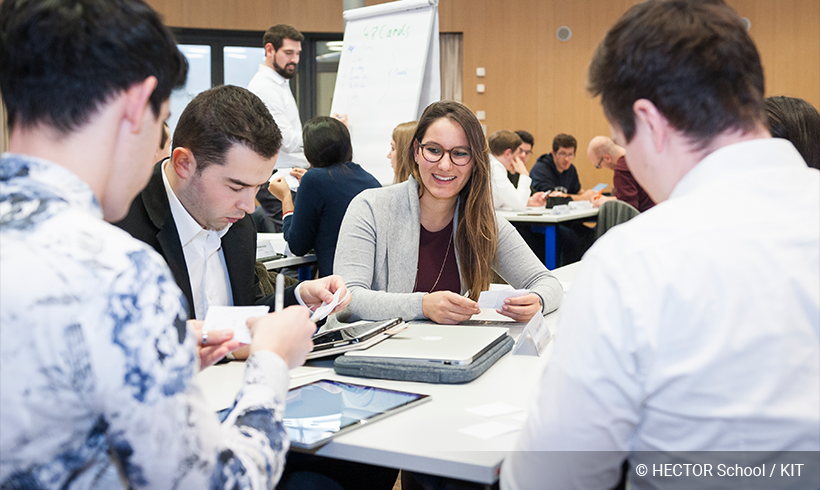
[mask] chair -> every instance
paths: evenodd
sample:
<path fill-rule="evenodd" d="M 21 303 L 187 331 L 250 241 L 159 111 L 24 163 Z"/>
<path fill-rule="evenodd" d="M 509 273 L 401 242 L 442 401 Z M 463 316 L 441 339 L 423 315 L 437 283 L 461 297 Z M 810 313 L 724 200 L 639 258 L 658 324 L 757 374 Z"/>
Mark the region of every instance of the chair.
<path fill-rule="evenodd" d="M 618 200 L 606 201 L 601 205 L 598 216 L 598 222 L 596 228 L 596 234 L 595 241 L 610 229 L 635 217 L 640 213 L 635 207 L 625 202 Z"/>

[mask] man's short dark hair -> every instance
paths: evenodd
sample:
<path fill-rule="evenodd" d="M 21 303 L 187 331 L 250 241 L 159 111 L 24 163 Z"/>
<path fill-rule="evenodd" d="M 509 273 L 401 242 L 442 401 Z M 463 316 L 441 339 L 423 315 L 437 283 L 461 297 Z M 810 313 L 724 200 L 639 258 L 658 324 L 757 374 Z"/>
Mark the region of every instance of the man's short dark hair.
<path fill-rule="evenodd" d="M 534 146 L 534 139 L 532 134 L 524 130 L 518 130 L 514 132 L 521 138 L 521 139 L 523 143 L 526 143 L 530 145 L 530 146 Z"/>
<path fill-rule="evenodd" d="M 290 39 L 294 41 L 300 42 L 304 40 L 304 36 L 296 29 L 291 26 L 284 24 L 279 24 L 271 27 L 266 31 L 263 37 L 263 47 L 270 43 L 273 45 L 274 51 L 278 51 L 282 47 L 284 39 Z"/>
<path fill-rule="evenodd" d="M 282 142 L 281 132 L 261 99 L 246 89 L 228 84 L 212 88 L 197 95 L 182 112 L 173 135 L 173 148 L 188 148 L 197 160 L 197 174 L 212 164 L 224 165 L 226 154 L 234 144 L 242 144 L 264 158 L 271 158 L 277 154 Z"/>
<path fill-rule="evenodd" d="M 576 138 L 572 136 L 567 134 L 562 133 L 555 136 L 553 140 L 552 146 L 553 152 L 558 152 L 560 148 L 572 148 L 575 152 L 577 149 L 577 142 Z"/>
<path fill-rule="evenodd" d="M 168 99 L 173 88 L 184 85 L 187 73 L 187 62 L 176 46 L 175 40 L 153 9 L 141 0 L 3 0 L 0 10 L 0 89 L 8 111 L 9 126 L 31 127 L 43 123 L 65 134 L 82 126 L 111 97 L 152 76 L 157 78 L 158 84 L 149 99 L 154 116 L 159 116 L 161 105 Z"/>
<path fill-rule="evenodd" d="M 763 72 L 758 52 L 736 12 L 722 0 L 650 0 L 633 7 L 612 27 L 595 52 L 589 70 L 588 91 L 594 95 L 600 95 L 607 118 L 622 131 L 626 142 L 631 141 L 635 133 L 633 105 L 637 99 L 646 99 L 653 103 L 674 128 L 689 137 L 700 147 L 705 147 L 717 135 L 729 130 L 752 131 L 762 123 L 764 84 Z"/>

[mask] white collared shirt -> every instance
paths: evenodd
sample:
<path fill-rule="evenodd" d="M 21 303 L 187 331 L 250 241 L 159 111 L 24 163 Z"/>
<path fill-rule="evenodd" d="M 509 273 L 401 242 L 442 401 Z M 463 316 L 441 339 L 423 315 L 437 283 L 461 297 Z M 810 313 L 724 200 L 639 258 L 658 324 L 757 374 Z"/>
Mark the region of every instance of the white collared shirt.
<path fill-rule="evenodd" d="M 507 170 L 501 162 L 494 156 L 490 154 L 492 185 L 492 191 L 495 210 L 510 210 L 517 211 L 524 210 L 527 206 L 530 195 L 530 190 L 531 178 L 526 175 L 520 174 L 517 187 L 512 184 L 507 175 Z"/>
<path fill-rule="evenodd" d="M 533 397 L 527 421 L 514 451 L 503 463 L 501 489 L 541 488 L 539 482 L 548 481 L 557 488 L 609 488 L 617 481 L 622 458 L 628 455 L 633 466 L 647 455 L 668 455 L 675 451 L 723 451 L 728 458 L 735 451 L 761 451 L 757 457 L 767 458 L 766 451 L 820 451 L 820 171 L 808 168 L 791 143 L 778 139 L 761 139 L 723 147 L 704 158 L 680 180 L 668 200 L 608 232 L 589 250 L 561 309 L 554 350 Z M 633 489 L 714 487 L 712 481 L 694 486 L 691 480 L 670 478 L 660 484 L 651 471 L 644 478 L 630 470 Z M 807 481 L 777 482 L 776 488 L 815 486 Z M 743 459 L 746 466 L 760 460 Z"/>
<path fill-rule="evenodd" d="M 309 164 L 306 159 L 303 151 L 302 128 L 298 107 L 287 80 L 275 71 L 261 63 L 259 69 L 248 85 L 248 90 L 255 94 L 264 102 L 281 132 L 283 139 L 275 169 L 296 167 L 308 168 Z"/>
<path fill-rule="evenodd" d="M 184 207 L 179 200 L 171 187 L 166 174 L 168 162 L 163 163 L 162 176 L 172 215 L 174 219 L 182 246 L 191 287 L 194 306 L 195 318 L 204 321 L 209 305 L 233 306 L 233 301 L 224 253 L 221 247 L 221 239 L 229 230 L 230 224 L 223 229 L 218 231 L 203 229 Z"/>

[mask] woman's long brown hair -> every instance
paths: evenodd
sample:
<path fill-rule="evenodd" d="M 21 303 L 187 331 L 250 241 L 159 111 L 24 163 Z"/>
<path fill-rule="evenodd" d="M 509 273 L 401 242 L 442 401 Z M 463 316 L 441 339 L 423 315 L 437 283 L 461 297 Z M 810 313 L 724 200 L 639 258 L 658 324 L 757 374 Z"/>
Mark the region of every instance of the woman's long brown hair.
<path fill-rule="evenodd" d="M 460 270 L 462 281 L 470 290 L 470 299 L 477 301 L 481 291 L 488 290 L 492 277 L 492 268 L 497 258 L 498 234 L 490 184 L 491 170 L 487 143 L 477 117 L 463 104 L 453 101 L 441 101 L 432 104 L 426 108 L 419 121 L 413 138 L 413 142 L 421 142 L 428 128 L 438 119 L 447 118 L 458 124 L 466 134 L 474 163 L 471 177 L 459 194 L 459 207 L 456 237 L 456 250 L 460 259 Z M 425 190 L 417 165 L 412 165 L 412 174 L 419 183 L 420 197 Z M 408 150 L 411 160 L 415 161 L 415 153 L 416 144 L 412 144 Z"/>

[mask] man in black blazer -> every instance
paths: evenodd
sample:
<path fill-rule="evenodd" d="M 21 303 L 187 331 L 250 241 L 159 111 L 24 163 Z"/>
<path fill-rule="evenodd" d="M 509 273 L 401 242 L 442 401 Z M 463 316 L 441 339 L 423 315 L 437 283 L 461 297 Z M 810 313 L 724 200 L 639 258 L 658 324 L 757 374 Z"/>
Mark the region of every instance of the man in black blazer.
<path fill-rule="evenodd" d="M 282 136 L 262 101 L 247 90 L 232 86 L 222 86 L 200 93 L 183 111 L 174 134 L 172 156 L 156 165 L 148 185 L 134 200 L 127 216 L 116 225 L 151 246 L 165 258 L 177 283 L 188 301 L 189 317 L 203 320 L 208 304 L 227 304 L 237 306 L 268 305 L 274 309 L 274 296 L 263 296 L 254 270 L 257 232 L 249 213 L 254 209 L 253 197 L 260 186 L 265 184 L 274 167 Z M 307 281 L 285 290 L 285 305 L 298 304 L 297 293 L 304 305 L 313 308 L 331 300 L 336 289 L 342 289 L 342 298 L 348 293 L 340 276 L 331 276 L 315 281 Z M 218 260 L 197 255 L 198 239 L 205 243 L 210 233 L 216 241 Z M 208 280 L 214 277 L 222 284 L 223 298 L 211 301 Z M 208 265 L 223 264 L 224 274 L 207 275 Z M 349 300 L 336 308 L 342 309 Z"/>

